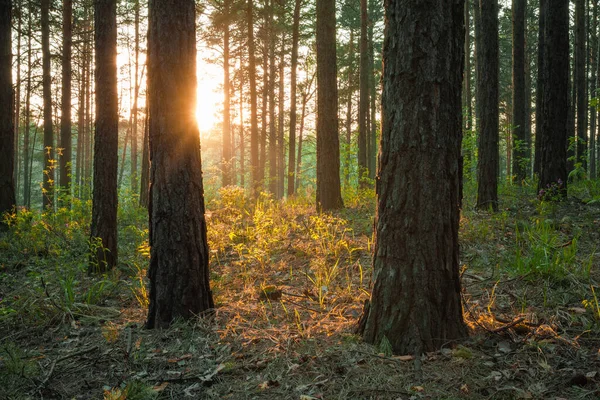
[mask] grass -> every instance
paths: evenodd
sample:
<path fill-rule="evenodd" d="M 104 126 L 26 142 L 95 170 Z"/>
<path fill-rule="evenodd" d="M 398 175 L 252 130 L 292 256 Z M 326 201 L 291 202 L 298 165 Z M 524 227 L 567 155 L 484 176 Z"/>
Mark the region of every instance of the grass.
<path fill-rule="evenodd" d="M 213 319 L 176 323 L 168 330 L 148 331 L 143 328 L 148 300 L 145 277 L 149 256 L 145 211 L 138 208 L 134 197 L 123 198 L 119 212 L 120 264 L 113 272 L 97 278 L 87 275 L 89 203 L 77 202 L 71 210 L 62 209 L 54 214 L 24 211 L 11 218 L 11 231 L 0 240 L 0 385 L 10 398 L 84 398 L 113 399 L 179 398 L 350 399 L 402 398 L 477 399 L 552 398 L 586 399 L 600 396 L 597 351 L 600 320 L 598 301 L 598 253 L 600 209 L 597 183 L 580 182 L 571 186 L 570 201 L 555 203 L 537 201 L 533 187 L 501 186 L 501 210 L 494 214 L 474 210 L 473 188 L 467 187 L 460 231 L 464 316 L 471 329 L 470 339 L 417 360 L 392 356 L 384 340 L 377 347 L 366 345 L 353 333 L 370 290 L 374 196 L 372 191 L 345 193 L 348 208 L 334 215 L 318 215 L 309 199 L 301 197 L 282 202 L 264 194 L 255 203 L 239 188 L 212 190 L 207 202 L 208 239 L 211 252 L 211 282 L 218 309 Z M 571 381 L 580 374 L 586 379 L 582 386 Z"/>

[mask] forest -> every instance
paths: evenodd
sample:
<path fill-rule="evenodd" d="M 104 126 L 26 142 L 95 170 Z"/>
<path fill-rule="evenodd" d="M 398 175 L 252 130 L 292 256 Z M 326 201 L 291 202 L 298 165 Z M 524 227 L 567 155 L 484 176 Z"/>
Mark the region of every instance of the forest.
<path fill-rule="evenodd" d="M 156 399 L 600 399 L 600 92 L 600 0 L 0 0 L 0 399 Z"/>

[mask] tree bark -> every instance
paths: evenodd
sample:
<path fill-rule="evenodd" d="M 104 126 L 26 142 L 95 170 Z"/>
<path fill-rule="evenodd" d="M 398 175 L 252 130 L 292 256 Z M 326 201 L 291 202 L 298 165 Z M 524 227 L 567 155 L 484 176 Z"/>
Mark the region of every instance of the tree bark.
<path fill-rule="evenodd" d="M 374 260 L 374 286 L 372 295 L 358 328 L 367 342 L 374 344 L 389 343 L 395 354 L 413 354 L 417 356 L 468 335 L 462 317 L 458 238 L 459 216 L 459 165 L 462 121 L 461 102 L 462 68 L 464 47 L 463 1 L 429 0 L 417 3 L 409 0 L 386 2 L 386 25 L 383 54 L 384 60 L 382 114 L 382 134 L 377 186 L 377 209 Z"/>
<path fill-rule="evenodd" d="M 477 175 L 478 179 L 477 208 L 498 211 L 498 196 L 497 192 L 499 169 L 499 81 L 498 12 L 498 0 L 480 1 L 480 27 L 478 31 L 480 35 L 477 39 L 477 67 L 478 71 L 477 78 L 477 129 L 479 133 L 479 155 Z"/>
<path fill-rule="evenodd" d="M 596 92 L 597 84 L 598 52 L 598 0 L 592 0 L 590 7 L 593 7 L 591 22 L 591 29 L 589 42 L 591 61 L 590 96 L 597 98 L 598 96 Z M 590 106 L 590 132 L 589 137 L 590 141 L 589 152 L 589 174 L 591 179 L 596 178 L 596 157 L 595 157 L 597 118 L 596 106 Z"/>
<path fill-rule="evenodd" d="M 583 168 L 587 170 L 587 147 L 588 143 L 587 130 L 587 117 L 588 105 L 586 93 L 586 45 L 585 0 L 575 0 L 575 86 L 577 117 L 576 116 L 577 126 L 577 148 L 576 160 L 581 163 Z"/>
<path fill-rule="evenodd" d="M 90 257 L 89 273 L 103 272 L 117 265 L 117 208 L 118 204 L 117 187 L 118 159 L 118 105 L 117 82 L 117 47 L 116 0 L 96 0 L 95 5 L 95 43 L 96 65 L 95 73 L 96 101 L 96 114 L 94 144 L 93 189 L 91 233 L 92 253 Z"/>
<path fill-rule="evenodd" d="M 150 285 L 150 303 L 147 324 L 147 328 L 166 328 L 177 318 L 190 319 L 201 315 L 214 307 L 209 281 L 209 252 L 207 243 L 199 131 L 195 115 L 196 95 L 196 59 L 195 4 L 194 0 L 150 0 L 148 62 L 150 121 L 151 193 L 149 210 L 151 258 L 149 271 Z"/>
<path fill-rule="evenodd" d="M 135 0 L 134 7 L 134 12 L 135 58 L 134 81 L 134 96 L 131 117 L 132 121 L 131 142 L 131 187 L 132 193 L 136 194 L 138 190 L 138 102 L 140 86 L 139 67 L 140 39 L 140 5 L 139 0 Z"/>
<path fill-rule="evenodd" d="M 297 103 L 297 73 L 298 59 L 299 37 L 300 9 L 301 11 L 302 0 L 295 0 L 293 19 L 292 48 L 291 63 L 291 77 L 290 100 L 290 115 L 289 138 L 288 182 L 287 195 L 292 196 L 296 193 L 295 182 L 296 146 Z"/>
<path fill-rule="evenodd" d="M 12 0 L 0 0 L 0 153 L 2 156 L 0 158 L 0 229 L 4 227 L 2 215 L 6 212 L 11 210 L 16 204 L 14 180 L 14 157 L 15 149 L 14 142 L 15 132 L 14 130 L 12 64 L 11 30 L 12 4 Z"/>
<path fill-rule="evenodd" d="M 230 0 L 224 0 L 223 5 L 224 20 L 223 35 L 223 68 L 224 72 L 223 79 L 223 89 L 224 93 L 223 106 L 223 112 L 222 165 L 222 186 L 226 186 L 231 185 L 232 179 L 231 173 L 232 157 L 232 137 L 231 133 L 230 98 L 230 73 L 229 69 L 230 49 L 229 12 L 230 8 Z"/>
<path fill-rule="evenodd" d="M 61 123 L 60 144 L 61 151 L 60 162 L 60 178 L 59 182 L 61 189 L 70 193 L 72 155 L 71 116 L 71 57 L 72 35 L 72 0 L 63 0 L 63 44 L 62 67 Z"/>
<path fill-rule="evenodd" d="M 268 82 L 268 94 L 269 132 L 269 173 L 268 184 L 269 192 L 275 196 L 277 192 L 277 137 L 276 114 L 275 109 L 276 105 L 275 88 L 276 74 L 275 51 L 277 36 L 274 26 L 274 0 L 270 0 L 268 8 L 268 44 L 269 48 L 268 53 L 269 77 Z"/>
<path fill-rule="evenodd" d="M 368 19 L 367 0 L 360 0 L 360 18 L 361 24 L 360 47 L 360 68 L 359 121 L 358 148 L 358 179 L 360 188 L 366 186 L 365 176 L 368 170 L 367 149 L 368 132 L 369 130 L 368 124 L 369 102 L 369 74 L 370 70 L 369 65 L 368 40 Z"/>
<path fill-rule="evenodd" d="M 42 75 L 43 97 L 44 133 L 43 137 L 44 153 L 43 188 L 42 187 L 43 199 L 43 209 L 51 207 L 53 202 L 53 185 L 55 172 L 53 163 L 55 159 L 54 152 L 52 110 L 51 75 L 51 65 L 49 16 L 50 0 L 41 0 L 41 20 L 42 42 Z"/>
<path fill-rule="evenodd" d="M 32 70 L 32 4 L 29 0 L 28 7 L 27 47 L 27 75 L 25 107 L 24 135 L 23 152 L 23 167 L 24 171 L 23 176 L 23 205 L 28 208 L 31 208 L 30 181 L 30 159 L 29 154 L 31 114 Z"/>
<path fill-rule="evenodd" d="M 149 201 L 150 164 L 149 145 L 149 132 L 148 109 L 146 115 L 144 122 L 143 139 L 142 161 L 141 168 L 140 195 L 140 206 L 148 209 Z"/>
<path fill-rule="evenodd" d="M 569 71 L 569 0 L 545 0 L 543 13 L 545 17 L 542 82 L 542 96 L 540 142 L 540 163 L 539 190 L 546 190 L 554 184 L 559 188 L 560 194 L 566 195 L 567 177 L 567 156 L 566 147 L 567 141 L 568 93 Z"/>
<path fill-rule="evenodd" d="M 317 0 L 316 7 L 317 14 L 316 29 L 317 57 L 317 85 L 318 89 L 317 110 L 317 179 L 316 200 L 317 208 L 321 211 L 327 211 L 342 208 L 343 204 L 341 195 L 340 172 L 340 158 L 338 124 L 338 103 L 336 47 L 336 29 L 335 0 Z"/>
<path fill-rule="evenodd" d="M 536 87 L 536 99 L 535 122 L 536 125 L 534 150 L 534 175 L 539 176 L 540 170 L 541 139 L 543 112 L 542 108 L 544 104 L 543 97 L 544 85 L 543 81 L 544 77 L 544 59 L 545 37 L 545 25 L 546 17 L 545 13 L 547 8 L 545 4 L 547 0 L 539 0 L 539 11 L 538 34 L 538 48 L 537 61 L 538 67 Z"/>
<path fill-rule="evenodd" d="M 285 100 L 284 76 L 285 72 L 285 43 L 286 39 L 284 31 L 282 32 L 280 40 L 281 40 L 279 68 L 278 108 L 278 121 L 277 125 L 278 129 L 277 134 L 277 198 L 280 199 L 284 197 L 285 181 L 285 141 L 284 136 L 285 128 L 284 124 Z M 283 24 L 284 16 L 284 6 L 280 3 L 280 18 Z"/>
<path fill-rule="evenodd" d="M 352 106 L 354 89 L 354 69 L 353 71 L 355 54 L 354 51 L 354 31 L 351 27 L 350 32 L 348 51 L 348 57 L 349 63 L 347 78 L 348 86 L 345 129 L 346 133 L 345 142 L 345 157 L 344 180 L 345 187 L 348 188 L 350 183 L 350 178 L 352 159 L 352 124 L 353 120 L 352 116 L 353 110 Z"/>
<path fill-rule="evenodd" d="M 526 132 L 527 125 L 526 104 L 527 100 L 526 96 L 525 67 L 525 22 L 526 0 L 513 0 L 512 6 L 513 22 L 513 105 L 512 111 L 514 131 L 513 132 L 513 149 L 514 153 L 513 162 L 513 176 L 514 182 L 520 184 L 526 179 L 527 173 L 527 158 L 528 154 Z"/>
<path fill-rule="evenodd" d="M 464 4 L 465 35 L 465 47 L 464 74 L 463 79 L 464 85 L 463 98 L 464 96 L 463 106 L 466 110 L 465 121 L 465 130 L 472 130 L 472 117 L 473 113 L 472 108 L 471 74 L 471 42 L 470 23 L 469 8 L 470 0 L 466 0 Z"/>

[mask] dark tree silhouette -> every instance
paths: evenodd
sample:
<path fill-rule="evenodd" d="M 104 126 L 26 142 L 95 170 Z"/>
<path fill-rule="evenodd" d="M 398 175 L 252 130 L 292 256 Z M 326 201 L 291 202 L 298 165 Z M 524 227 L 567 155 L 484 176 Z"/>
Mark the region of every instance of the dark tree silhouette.
<path fill-rule="evenodd" d="M 118 154 L 118 105 L 117 82 L 117 47 L 116 0 L 96 0 L 95 5 L 95 44 L 96 64 L 95 75 L 96 97 L 96 116 L 93 160 L 94 164 L 93 177 L 92 219 L 91 226 L 92 252 L 89 268 L 90 272 L 102 272 L 114 267 L 117 262 L 117 209 L 118 205 L 117 186 Z"/>
<path fill-rule="evenodd" d="M 151 188 L 149 209 L 151 258 L 149 271 L 150 287 L 150 303 L 147 324 L 148 328 L 166 328 L 177 318 L 193 318 L 214 307 L 212 296 L 209 285 L 209 254 L 207 242 L 201 163 L 199 130 L 195 115 L 196 95 L 196 61 L 195 0 L 150 0 L 149 5 L 149 27 L 148 66 L 150 118 L 149 125 L 151 168 Z"/>

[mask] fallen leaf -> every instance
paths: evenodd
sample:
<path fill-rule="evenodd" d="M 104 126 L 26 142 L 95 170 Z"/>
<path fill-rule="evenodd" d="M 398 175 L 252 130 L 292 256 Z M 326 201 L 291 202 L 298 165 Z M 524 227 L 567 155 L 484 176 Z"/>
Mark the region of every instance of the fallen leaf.
<path fill-rule="evenodd" d="M 153 387 L 153 390 L 157 392 L 161 392 L 162 391 L 167 387 L 169 383 L 168 382 L 164 382 L 159 385 Z"/>
<path fill-rule="evenodd" d="M 410 361 L 414 360 L 415 357 L 412 355 L 404 355 L 402 356 L 397 356 L 391 357 L 394 359 L 400 361 Z"/>
<path fill-rule="evenodd" d="M 462 392 L 466 394 L 470 393 L 469 392 L 469 388 L 467 384 L 464 384 L 460 386 L 461 393 Z"/>
<path fill-rule="evenodd" d="M 425 390 L 423 386 L 414 386 L 410 388 L 412 389 L 411 390 L 418 392 L 423 392 Z"/>

